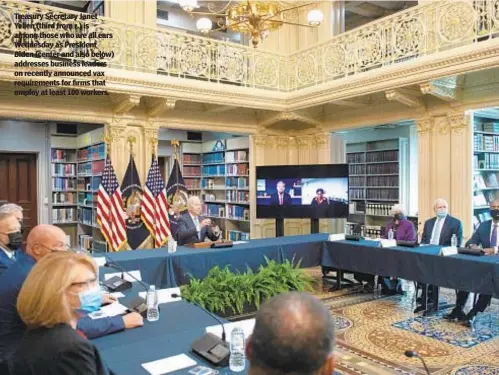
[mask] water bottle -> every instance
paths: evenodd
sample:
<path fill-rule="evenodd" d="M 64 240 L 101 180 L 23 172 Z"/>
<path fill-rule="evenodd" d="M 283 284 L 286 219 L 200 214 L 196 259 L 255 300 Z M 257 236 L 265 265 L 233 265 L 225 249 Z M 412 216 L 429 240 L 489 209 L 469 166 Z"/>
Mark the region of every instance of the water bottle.
<path fill-rule="evenodd" d="M 456 234 L 453 234 L 451 238 L 451 246 L 453 247 L 457 247 L 457 238 Z"/>
<path fill-rule="evenodd" d="M 388 238 L 389 240 L 393 240 L 394 238 L 394 234 L 392 229 L 390 229 L 388 233 Z"/>
<path fill-rule="evenodd" d="M 229 365 L 230 371 L 237 372 L 242 372 L 245 368 L 245 341 L 244 334 L 243 330 L 239 327 L 235 327 L 231 333 L 230 352 Z"/>
<path fill-rule="evenodd" d="M 147 320 L 151 322 L 159 320 L 158 298 L 157 292 L 154 285 L 151 285 L 147 294 Z"/>

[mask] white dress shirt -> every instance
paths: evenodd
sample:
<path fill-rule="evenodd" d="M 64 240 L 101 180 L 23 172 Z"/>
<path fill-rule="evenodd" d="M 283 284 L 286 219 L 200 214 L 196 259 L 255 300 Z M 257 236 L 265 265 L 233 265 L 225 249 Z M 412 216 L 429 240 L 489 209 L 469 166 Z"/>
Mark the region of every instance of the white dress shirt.
<path fill-rule="evenodd" d="M 194 224 L 195 224 L 198 238 L 200 239 L 200 235 L 201 229 L 199 220 L 199 216 L 195 216 L 191 214 L 190 215 L 192 219 Z"/>
<path fill-rule="evenodd" d="M 432 232 L 430 239 L 430 243 L 434 245 L 438 245 L 439 244 L 441 232 L 445 222 L 445 220 L 447 216 L 443 217 L 445 218 L 436 218 Z"/>
<path fill-rule="evenodd" d="M 13 259 L 14 257 L 14 252 L 12 251 L 7 250 L 2 247 L 0 247 L 1 250 L 7 255 L 9 259 Z"/>

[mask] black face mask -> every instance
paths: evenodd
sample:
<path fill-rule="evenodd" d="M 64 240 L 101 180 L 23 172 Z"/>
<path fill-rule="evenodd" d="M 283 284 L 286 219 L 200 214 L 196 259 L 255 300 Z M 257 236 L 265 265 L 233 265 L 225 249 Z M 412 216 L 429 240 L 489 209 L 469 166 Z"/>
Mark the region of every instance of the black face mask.
<path fill-rule="evenodd" d="M 12 250 L 16 250 L 21 246 L 22 246 L 23 239 L 23 235 L 20 230 L 19 232 L 10 233 L 8 234 L 9 240 L 7 247 Z"/>
<path fill-rule="evenodd" d="M 20 229 L 21 234 L 24 234 L 24 230 L 25 230 L 24 224 L 22 220 L 20 220 L 19 223 L 21 227 L 21 231 Z"/>
<path fill-rule="evenodd" d="M 490 212 L 491 215 L 493 219 L 498 220 L 499 218 L 499 210 L 495 209 L 491 209 Z"/>
<path fill-rule="evenodd" d="M 404 215 L 399 213 L 398 213 L 394 215 L 394 220 L 396 220 L 400 221 L 404 219 Z"/>

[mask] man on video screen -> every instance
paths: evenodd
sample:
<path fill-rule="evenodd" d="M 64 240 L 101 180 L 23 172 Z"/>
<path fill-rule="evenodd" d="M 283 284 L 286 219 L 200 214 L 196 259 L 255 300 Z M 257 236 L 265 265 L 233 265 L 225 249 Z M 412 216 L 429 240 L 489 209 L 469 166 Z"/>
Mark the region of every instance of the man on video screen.
<path fill-rule="evenodd" d="M 283 181 L 279 181 L 277 184 L 276 188 L 277 192 L 276 193 L 271 195 L 270 201 L 270 205 L 289 206 L 292 204 L 292 199 L 290 195 L 290 194 L 285 192 L 285 184 Z"/>

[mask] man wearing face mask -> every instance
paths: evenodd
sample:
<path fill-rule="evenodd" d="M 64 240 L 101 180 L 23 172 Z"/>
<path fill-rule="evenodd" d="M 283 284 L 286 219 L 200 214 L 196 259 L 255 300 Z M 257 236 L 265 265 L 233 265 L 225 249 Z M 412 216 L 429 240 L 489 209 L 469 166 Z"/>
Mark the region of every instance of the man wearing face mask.
<path fill-rule="evenodd" d="M 391 229 L 394 235 L 394 240 L 407 241 L 416 241 L 417 237 L 415 227 L 411 221 L 406 218 L 405 214 L 405 210 L 404 206 L 400 204 L 395 204 L 392 208 L 391 212 L 394 218 L 387 224 L 385 234 L 385 238 L 388 238 L 388 234 Z"/>
<path fill-rule="evenodd" d="M 66 250 L 66 234 L 57 226 L 41 224 L 33 228 L 27 238 L 26 253 L 23 253 L 23 259 L 10 266 L 0 277 L 0 361 L 11 355 L 17 348 L 26 328 L 19 316 L 16 307 L 16 301 L 20 290 L 27 276 L 36 263 L 47 255 L 52 253 Z M 98 310 L 102 304 L 111 302 L 115 299 L 103 294 L 98 286 L 86 290 L 79 295 L 82 316 L 77 325 L 77 329 L 81 331 L 89 338 L 94 338 L 122 330 L 126 328 L 134 328 L 143 325 L 143 317 L 137 313 L 131 313 L 124 316 L 117 316 L 109 318 L 92 319 L 84 314 Z"/>
<path fill-rule="evenodd" d="M 23 237 L 20 224 L 14 215 L 10 213 L 0 213 L 0 275 L 2 275 L 10 266 L 16 262 L 21 255 L 18 249 L 22 246 Z"/>
<path fill-rule="evenodd" d="M 498 253 L 499 239 L 499 198 L 489 204 L 492 219 L 481 223 L 465 246 L 472 248 L 482 248 L 486 255 L 493 255 Z M 470 293 L 463 291 L 459 291 L 457 295 L 455 308 L 448 314 L 443 317 L 448 320 L 458 320 L 464 322 L 467 326 L 471 326 L 477 314 L 484 311 L 491 302 L 492 296 L 490 295 L 480 294 L 477 304 L 466 315 L 463 310 Z"/>

